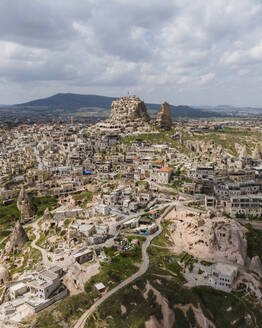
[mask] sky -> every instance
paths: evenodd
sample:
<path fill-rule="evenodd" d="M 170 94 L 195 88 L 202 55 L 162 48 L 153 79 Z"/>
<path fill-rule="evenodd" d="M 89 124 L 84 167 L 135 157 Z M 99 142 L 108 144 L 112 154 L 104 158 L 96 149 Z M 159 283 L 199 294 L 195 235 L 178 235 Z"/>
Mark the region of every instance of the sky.
<path fill-rule="evenodd" d="M 240 106 L 262 106 L 262 0 L 75 0 L 0 0 L 0 104 L 15 104 L 64 92 L 87 94 L 94 94 L 119 97 L 134 94 L 148 102 L 168 102 L 175 105 L 215 105 L 226 104 Z"/>

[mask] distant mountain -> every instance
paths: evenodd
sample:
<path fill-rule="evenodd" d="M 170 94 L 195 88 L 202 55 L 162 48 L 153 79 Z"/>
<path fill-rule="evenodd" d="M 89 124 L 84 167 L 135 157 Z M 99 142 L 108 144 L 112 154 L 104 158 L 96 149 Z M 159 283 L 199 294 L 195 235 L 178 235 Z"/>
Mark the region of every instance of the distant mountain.
<path fill-rule="evenodd" d="M 209 106 L 205 105 L 206 106 L 195 106 L 192 108 L 204 110 L 218 114 L 216 113 L 218 113 L 222 116 L 235 116 L 242 117 L 261 116 L 262 112 L 262 108 L 260 107 L 252 107 L 248 106 L 244 107 L 228 105 L 224 104 L 226 105 Z"/>
<path fill-rule="evenodd" d="M 44 107 L 52 109 L 63 109 L 67 111 L 77 109 L 84 107 L 93 107 L 106 108 L 110 108 L 112 101 L 118 98 L 113 97 L 109 97 L 94 95 L 85 95 L 69 93 L 59 93 L 50 97 L 35 100 L 21 104 L 15 105 L 17 107 Z"/>
<path fill-rule="evenodd" d="M 69 93 L 59 93 L 47 98 L 39 99 L 28 102 L 21 104 L 14 105 L 15 108 L 20 108 L 24 110 L 32 110 L 34 107 L 37 111 L 41 110 L 46 111 L 53 111 L 62 110 L 68 115 L 71 113 L 75 115 L 80 111 L 81 113 L 86 112 L 94 112 L 95 109 L 101 115 L 102 112 L 106 116 L 108 116 L 110 112 L 111 104 L 113 100 L 117 99 L 117 97 L 110 97 L 95 95 L 84 95 Z M 191 118 L 216 116 L 213 111 L 209 111 L 205 109 L 195 108 L 187 106 L 176 106 L 170 105 L 171 114 L 173 118 L 180 117 L 193 117 Z M 146 105 L 150 115 L 155 116 L 159 110 L 161 105 L 159 104 L 153 104 L 147 103 Z"/>

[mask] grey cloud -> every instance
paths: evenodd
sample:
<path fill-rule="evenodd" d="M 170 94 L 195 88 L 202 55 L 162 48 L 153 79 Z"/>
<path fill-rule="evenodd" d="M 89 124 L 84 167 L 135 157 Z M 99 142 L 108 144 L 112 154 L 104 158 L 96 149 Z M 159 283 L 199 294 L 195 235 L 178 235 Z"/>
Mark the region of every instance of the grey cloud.
<path fill-rule="evenodd" d="M 204 104 L 233 103 L 237 100 L 243 104 L 260 105 L 259 77 L 261 73 L 262 45 L 262 25 L 261 21 L 262 7 L 259 0 L 216 0 L 212 1 L 196 0 L 110 0 L 34 0 L 1 0 L 0 5 L 0 77 L 1 82 L 0 103 L 10 103 L 21 102 L 30 95 L 34 96 L 43 96 L 61 91 L 84 92 L 119 96 L 128 89 L 132 89 L 148 101 L 160 101 L 164 98 L 173 103 L 194 104 L 200 103 Z M 17 99 L 13 98 L 12 88 L 17 91 Z M 252 85 L 252 92 L 247 89 L 246 84 Z M 6 85 L 12 86 L 5 90 Z"/>
<path fill-rule="evenodd" d="M 47 1 L 15 0 L 11 1 L 5 0 L 0 1 L 0 36 L 1 40 L 17 42 L 24 45 L 35 47 L 52 48 L 59 47 L 71 38 L 78 36 L 72 25 L 72 19 L 70 16 L 70 8 L 58 1 Z"/>

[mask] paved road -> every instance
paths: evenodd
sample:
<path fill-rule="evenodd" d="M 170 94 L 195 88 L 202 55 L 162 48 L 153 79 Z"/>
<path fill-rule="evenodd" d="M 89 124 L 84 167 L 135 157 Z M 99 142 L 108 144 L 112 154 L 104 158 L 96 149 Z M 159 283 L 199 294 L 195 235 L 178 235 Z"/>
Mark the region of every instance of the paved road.
<path fill-rule="evenodd" d="M 122 282 L 114 288 L 105 294 L 92 305 L 80 318 L 75 325 L 74 328 L 83 328 L 85 327 L 85 323 L 87 319 L 97 308 L 100 305 L 107 299 L 120 289 L 132 282 L 136 279 L 141 276 L 148 270 L 149 264 L 149 257 L 147 253 L 147 249 L 153 239 L 157 236 L 162 232 L 162 228 L 160 224 L 158 225 L 159 229 L 155 234 L 148 236 L 145 242 L 143 243 L 142 248 L 142 262 L 140 266 L 140 269 L 134 274 Z M 167 211 L 168 213 L 169 207 L 166 210 L 158 220 L 159 224 L 161 220 L 164 216 Z M 170 205 L 170 206 L 174 206 L 174 204 Z"/>

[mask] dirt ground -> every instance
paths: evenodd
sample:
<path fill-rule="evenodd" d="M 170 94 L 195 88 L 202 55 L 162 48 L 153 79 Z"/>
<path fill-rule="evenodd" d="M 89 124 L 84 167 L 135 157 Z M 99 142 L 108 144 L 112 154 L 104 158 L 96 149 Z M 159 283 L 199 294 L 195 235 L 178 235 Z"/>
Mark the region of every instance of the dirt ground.
<path fill-rule="evenodd" d="M 87 281 L 93 276 L 99 273 L 100 264 L 96 262 L 86 266 L 84 265 L 81 266 L 76 264 L 77 265 L 72 266 L 65 276 L 63 277 L 63 281 L 66 286 L 70 292 L 70 295 L 74 295 L 84 291 L 84 286 Z"/>

